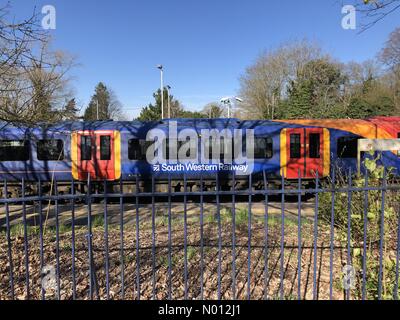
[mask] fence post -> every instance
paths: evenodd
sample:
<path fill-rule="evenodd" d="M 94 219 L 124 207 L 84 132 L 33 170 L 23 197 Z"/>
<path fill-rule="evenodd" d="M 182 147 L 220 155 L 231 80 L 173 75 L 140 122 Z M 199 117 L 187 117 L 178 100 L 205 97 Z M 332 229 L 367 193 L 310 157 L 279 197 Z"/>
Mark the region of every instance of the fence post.
<path fill-rule="evenodd" d="M 136 175 L 136 205 L 136 279 L 137 295 L 137 299 L 140 300 L 141 296 L 140 289 L 141 291 L 140 284 L 140 229 L 139 202 L 139 178 L 137 173 Z"/>
<path fill-rule="evenodd" d="M 107 193 L 108 193 L 107 189 L 108 185 L 107 186 L 107 181 L 105 178 L 104 183 L 104 226 L 105 256 L 105 261 L 106 283 L 106 299 L 109 300 L 110 298 L 110 294 L 109 263 L 109 248 L 108 227 L 108 202 Z"/>
<path fill-rule="evenodd" d="M 347 266 L 352 266 L 351 255 L 351 250 L 352 246 L 351 241 L 351 217 L 352 209 L 351 211 L 352 195 L 352 190 L 351 192 L 352 184 L 352 171 L 350 167 L 348 174 L 348 194 L 347 215 Z M 350 300 L 350 287 L 346 288 L 345 287 L 346 296 L 346 300 Z"/>
<path fill-rule="evenodd" d="M 8 202 L 5 202 L 6 225 L 7 249 L 9 263 L 10 269 L 9 268 L 10 285 L 11 299 L 13 300 L 15 299 L 14 282 L 14 270 L 12 252 L 12 246 L 10 224 L 9 210 L 9 206 Z M 8 191 L 7 180 L 5 180 L 4 183 L 4 197 L 6 201 L 8 197 Z"/>
<path fill-rule="evenodd" d="M 248 261 L 247 288 L 247 299 L 250 300 L 251 298 L 251 249 L 252 229 L 251 230 L 252 222 L 252 176 L 250 173 L 249 178 L 249 187 L 248 192 L 249 190 L 248 205 Z"/>
<path fill-rule="evenodd" d="M 263 170 L 264 190 L 265 195 L 264 216 L 264 231 L 265 235 L 264 242 L 264 300 L 268 300 L 268 255 L 269 251 L 268 238 L 268 234 L 269 212 L 269 202 L 268 185 L 266 172 L 267 171 Z"/>
<path fill-rule="evenodd" d="M 365 170 L 365 189 L 366 189 L 364 197 L 364 217 L 363 221 L 364 225 L 363 244 L 363 264 L 362 295 L 362 300 L 366 300 L 366 280 L 367 248 L 367 235 L 368 217 L 369 197 L 368 198 L 369 193 L 368 188 L 368 170 Z"/>
<path fill-rule="evenodd" d="M 235 171 L 233 171 L 232 176 L 232 300 L 236 300 L 236 200 L 236 196 L 235 192 L 236 188 L 236 182 Z"/>
<path fill-rule="evenodd" d="M 171 195 L 172 191 L 171 186 L 171 176 L 169 172 L 168 177 L 168 300 L 172 300 L 172 238 L 171 240 L 172 234 L 172 219 L 171 214 L 172 216 L 171 205 Z"/>
<path fill-rule="evenodd" d="M 55 199 L 55 213 L 56 233 L 56 271 L 57 279 L 56 277 L 57 283 L 57 300 L 61 300 L 60 276 L 60 248 L 59 241 L 60 243 L 59 226 L 59 211 L 58 190 L 58 185 L 57 180 L 54 180 L 54 187 L 55 193 L 54 191 Z"/>
<path fill-rule="evenodd" d="M 71 181 L 71 193 L 72 197 L 71 218 L 71 226 L 72 236 L 71 240 L 72 244 L 71 252 L 72 256 L 72 264 L 71 268 L 72 270 L 72 284 L 73 296 L 73 300 L 76 300 L 76 285 L 75 264 L 75 214 L 75 186 L 73 178 Z"/>
<path fill-rule="evenodd" d="M 188 298 L 188 266 L 187 237 L 187 180 L 186 173 L 184 173 L 184 297 L 186 301 Z"/>
<path fill-rule="evenodd" d="M 284 300 L 284 256 L 285 242 L 284 244 L 285 238 L 285 179 L 284 172 L 282 169 L 282 173 L 281 184 L 282 182 L 281 191 L 281 235 L 280 256 L 280 300 Z"/>
<path fill-rule="evenodd" d="M 302 221 L 301 217 L 302 209 L 302 202 L 301 198 L 302 194 L 302 182 L 301 171 L 299 168 L 298 173 L 298 267 L 298 291 L 297 289 L 298 300 L 301 300 L 301 268 L 302 246 L 302 232 L 301 228 Z"/>
<path fill-rule="evenodd" d="M 221 300 L 221 281 L 222 259 L 222 248 L 221 227 L 221 222 L 220 201 L 220 189 L 219 174 L 217 171 L 216 178 L 216 200 L 217 204 L 218 236 L 218 260 L 217 281 L 217 292 L 218 300 Z"/>
<path fill-rule="evenodd" d="M 315 184 L 316 182 L 315 197 L 315 205 L 314 226 L 314 258 L 313 277 L 313 300 L 317 300 L 317 261 L 318 239 L 318 222 L 319 200 L 319 173 L 317 169 L 316 175 L 316 179 Z"/>
<path fill-rule="evenodd" d="M 23 215 L 24 235 L 24 244 L 25 264 L 25 270 L 26 290 L 26 299 L 29 300 L 30 298 L 30 287 L 29 280 L 30 276 L 29 271 L 29 252 L 28 235 L 27 222 L 26 215 L 26 211 L 25 190 L 25 179 L 23 178 L 21 183 L 23 203 Z"/>
<path fill-rule="evenodd" d="M 125 280 L 124 267 L 125 263 L 124 252 L 124 209 L 123 186 L 123 182 L 121 178 L 120 183 L 120 193 L 119 197 L 120 213 L 120 222 L 119 220 L 120 226 L 120 253 L 121 275 L 121 296 L 123 300 L 125 297 Z"/>
<path fill-rule="evenodd" d="M 39 196 L 38 202 L 39 210 L 38 208 L 39 218 L 39 237 L 40 255 L 40 259 L 41 289 L 41 300 L 45 300 L 45 291 L 43 285 L 43 276 L 42 272 L 44 267 L 44 250 L 43 245 L 44 247 L 43 234 L 43 223 L 42 210 L 43 212 L 42 203 L 42 184 L 40 178 L 37 185 L 38 189 L 38 198 Z"/>
<path fill-rule="evenodd" d="M 386 180 L 386 168 L 384 168 L 384 171 L 382 185 L 381 209 L 380 226 L 380 233 L 379 254 L 379 265 L 378 286 L 378 299 L 381 300 L 382 298 L 382 289 L 383 267 L 383 248 L 385 240 L 384 235 L 385 212 L 385 205 L 386 187 L 387 189 Z"/>
<path fill-rule="evenodd" d="M 155 179 L 153 174 L 152 179 L 152 230 L 152 296 L 154 301 L 156 297 L 156 276 L 155 272 L 156 264 L 156 233 L 155 226 L 156 222 L 155 199 Z"/>
<path fill-rule="evenodd" d="M 333 269 L 334 247 L 334 238 L 335 232 L 334 232 L 335 210 L 335 203 L 336 199 L 335 199 L 336 177 L 336 171 L 334 165 L 332 168 L 332 182 L 331 205 L 331 209 L 330 240 L 330 276 L 329 274 L 330 280 L 330 285 L 329 294 L 330 300 L 333 300 Z"/>
<path fill-rule="evenodd" d="M 204 205 L 203 184 L 203 174 L 201 171 L 200 176 L 200 257 L 200 279 L 201 283 L 200 296 L 200 300 L 204 300 Z"/>

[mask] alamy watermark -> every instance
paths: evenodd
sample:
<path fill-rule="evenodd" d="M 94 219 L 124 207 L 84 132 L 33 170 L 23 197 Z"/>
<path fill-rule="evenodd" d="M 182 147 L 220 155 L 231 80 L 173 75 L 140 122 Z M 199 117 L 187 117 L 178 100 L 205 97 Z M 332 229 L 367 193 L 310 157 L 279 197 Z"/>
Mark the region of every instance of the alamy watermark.
<path fill-rule="evenodd" d="M 346 291 L 347 290 L 355 289 L 355 281 L 356 271 L 354 267 L 349 265 L 345 265 L 343 269 L 343 287 Z"/>
<path fill-rule="evenodd" d="M 346 5 L 342 7 L 342 14 L 344 15 L 342 19 L 342 28 L 346 30 L 355 30 L 357 26 L 357 21 L 356 10 L 355 6 L 351 5 Z"/>
<path fill-rule="evenodd" d="M 57 286 L 56 273 L 56 269 L 51 265 L 45 265 L 41 271 L 41 284 L 44 291 L 48 293 L 56 291 Z"/>
<path fill-rule="evenodd" d="M 173 173 L 182 172 L 221 171 L 226 171 L 235 172 L 239 175 L 250 175 L 254 169 L 254 129 L 224 129 L 220 130 L 214 129 L 201 129 L 199 135 L 196 130 L 189 128 L 184 129 L 178 132 L 177 121 L 170 121 L 168 128 L 168 133 L 160 129 L 155 128 L 148 132 L 146 138 L 147 142 L 151 143 L 146 150 L 146 161 L 151 164 L 154 172 L 169 172 Z"/>
<path fill-rule="evenodd" d="M 56 28 L 56 8 L 52 5 L 45 5 L 44 7 L 43 5 L 41 12 L 44 16 L 42 19 L 41 24 L 43 29 L 48 30 L 55 30 Z"/>

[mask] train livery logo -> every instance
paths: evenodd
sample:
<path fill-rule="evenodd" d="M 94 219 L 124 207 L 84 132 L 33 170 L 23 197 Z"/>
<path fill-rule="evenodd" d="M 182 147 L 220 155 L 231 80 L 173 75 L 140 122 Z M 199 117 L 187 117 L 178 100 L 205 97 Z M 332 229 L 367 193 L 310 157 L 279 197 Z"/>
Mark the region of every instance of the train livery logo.
<path fill-rule="evenodd" d="M 254 169 L 254 130 L 250 129 L 236 129 L 232 130 L 228 129 L 219 130 L 215 129 L 202 129 L 199 135 L 196 130 L 189 128 L 184 129 L 178 132 L 177 121 L 170 121 L 168 129 L 168 137 L 165 131 L 156 128 L 149 131 L 145 140 L 152 143 L 147 149 L 146 154 L 147 163 L 151 164 L 154 172 L 166 172 L 170 173 L 197 172 L 205 171 L 212 172 L 234 172 L 239 175 L 250 175 Z"/>

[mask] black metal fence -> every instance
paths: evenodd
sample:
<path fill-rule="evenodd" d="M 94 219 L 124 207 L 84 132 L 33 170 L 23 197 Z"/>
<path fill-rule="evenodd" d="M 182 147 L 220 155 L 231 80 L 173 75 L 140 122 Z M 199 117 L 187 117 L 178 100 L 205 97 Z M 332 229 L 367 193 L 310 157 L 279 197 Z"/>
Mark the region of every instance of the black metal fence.
<path fill-rule="evenodd" d="M 139 181 L 121 182 L 110 191 L 110 182 L 88 182 L 84 194 L 73 181 L 67 187 L 54 180 L 49 190 L 47 183 L 29 184 L 23 181 L 12 187 L 4 181 L 0 214 L 0 299 L 398 299 L 400 239 L 399 214 L 399 185 L 391 180 L 387 174 L 361 177 L 349 174 L 322 181 L 316 176 L 314 188 L 304 188 L 302 179 L 291 183 L 282 178 L 281 187 L 272 187 L 265 174 L 257 185 L 250 175 L 246 190 L 238 190 L 235 176 L 231 177 L 228 185 L 221 185 L 217 174 L 214 190 L 204 190 L 204 181 L 200 178 L 198 191 L 189 191 L 186 176 L 182 180 L 182 191 L 173 190 L 174 181 L 168 180 L 168 193 L 156 192 L 154 179 L 146 183 L 151 186 L 150 191 L 141 190 Z M 134 192 L 126 192 L 132 186 Z M 12 188 L 18 189 L 14 196 Z"/>

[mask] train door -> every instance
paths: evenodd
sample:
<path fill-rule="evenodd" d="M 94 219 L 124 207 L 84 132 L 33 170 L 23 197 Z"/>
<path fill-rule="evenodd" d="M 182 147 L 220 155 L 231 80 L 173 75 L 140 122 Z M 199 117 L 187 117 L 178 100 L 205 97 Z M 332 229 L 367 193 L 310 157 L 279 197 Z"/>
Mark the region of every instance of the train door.
<path fill-rule="evenodd" d="M 79 180 L 86 180 L 89 174 L 92 180 L 116 180 L 115 159 L 115 146 L 114 131 L 87 131 L 75 133 L 72 144 L 75 143 L 77 148 L 76 153 L 76 167 L 77 175 Z"/>
<path fill-rule="evenodd" d="M 327 162 L 325 158 L 329 156 L 324 148 L 325 141 L 326 141 L 325 137 L 328 132 L 321 128 L 296 128 L 294 129 L 285 129 L 284 136 L 286 142 L 285 151 L 286 165 L 284 165 L 285 177 L 289 179 L 294 179 L 299 177 L 299 172 L 302 178 L 315 178 L 317 170 L 321 178 L 325 173 L 324 169 L 326 170 L 325 166 Z"/>

